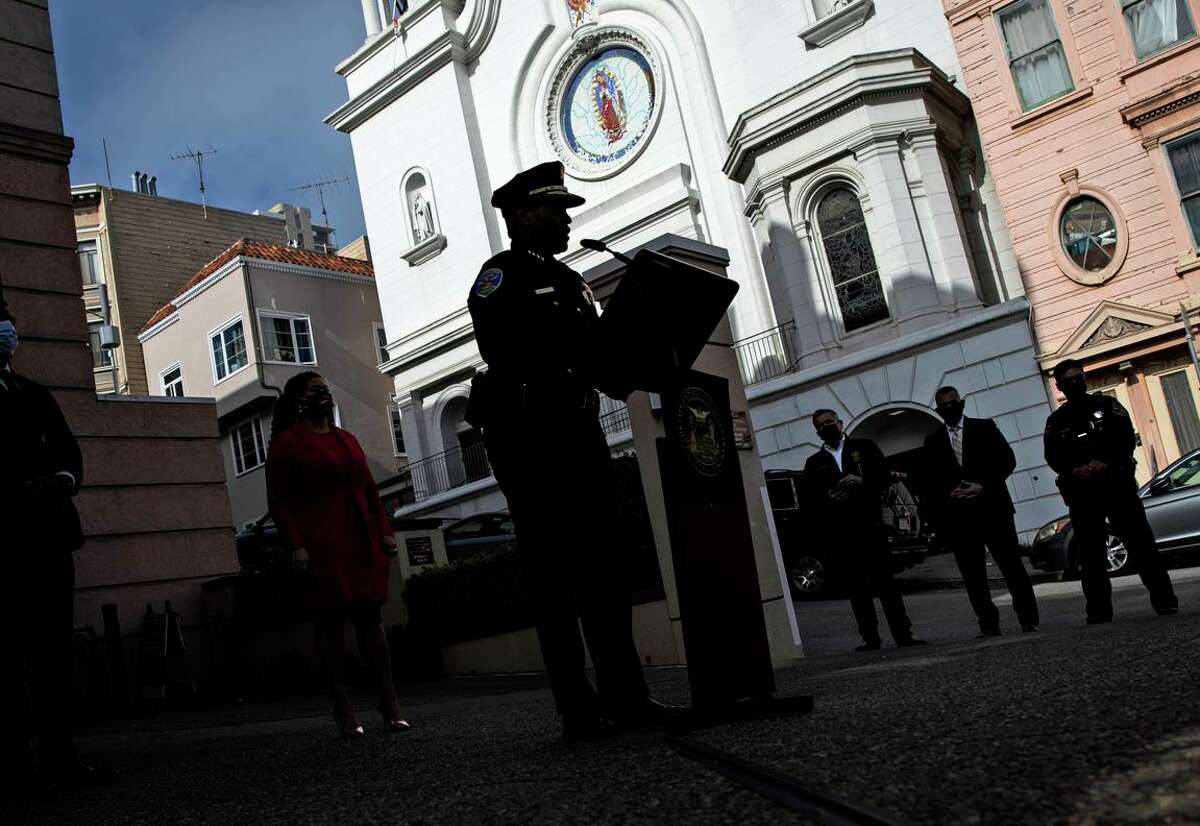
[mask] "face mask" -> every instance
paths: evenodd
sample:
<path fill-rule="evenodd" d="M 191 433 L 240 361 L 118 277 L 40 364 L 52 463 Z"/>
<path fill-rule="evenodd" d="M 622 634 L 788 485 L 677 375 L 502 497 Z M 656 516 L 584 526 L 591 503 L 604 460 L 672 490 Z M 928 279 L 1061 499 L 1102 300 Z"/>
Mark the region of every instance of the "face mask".
<path fill-rule="evenodd" d="M 310 391 L 306 397 L 300 400 L 300 406 L 302 411 L 315 410 L 331 406 L 332 400 L 331 393 L 325 389 Z"/>
<path fill-rule="evenodd" d="M 966 403 L 960 399 L 955 401 L 945 403 L 937 406 L 936 411 L 946 424 L 956 424 L 961 418 Z"/>
<path fill-rule="evenodd" d="M 823 441 L 828 444 L 836 444 L 841 439 L 841 430 L 837 424 L 830 424 L 821 427 L 816 431 Z"/>
<path fill-rule="evenodd" d="M 17 349 L 19 342 L 19 338 L 15 328 L 11 321 L 0 321 L 0 361 L 7 363 Z"/>
<path fill-rule="evenodd" d="M 1087 386 L 1085 377 L 1082 374 L 1068 379 L 1064 379 L 1058 382 L 1059 388 L 1068 400 L 1081 398 L 1087 395 Z"/>

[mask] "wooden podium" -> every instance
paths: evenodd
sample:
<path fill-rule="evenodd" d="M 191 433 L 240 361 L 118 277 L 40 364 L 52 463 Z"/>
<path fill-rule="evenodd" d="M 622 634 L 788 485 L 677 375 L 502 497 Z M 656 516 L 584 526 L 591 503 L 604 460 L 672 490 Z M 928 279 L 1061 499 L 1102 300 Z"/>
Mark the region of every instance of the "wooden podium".
<path fill-rule="evenodd" d="M 665 434 L 655 440 L 693 707 L 671 727 L 689 729 L 728 719 L 812 710 L 811 697 L 774 698 L 775 683 L 745 489 L 735 442 L 727 379 L 690 369 L 725 316 L 739 287 L 734 281 L 656 252 L 642 249 L 629 264 L 601 316 L 601 330 L 608 363 L 622 385 L 659 395 Z"/>

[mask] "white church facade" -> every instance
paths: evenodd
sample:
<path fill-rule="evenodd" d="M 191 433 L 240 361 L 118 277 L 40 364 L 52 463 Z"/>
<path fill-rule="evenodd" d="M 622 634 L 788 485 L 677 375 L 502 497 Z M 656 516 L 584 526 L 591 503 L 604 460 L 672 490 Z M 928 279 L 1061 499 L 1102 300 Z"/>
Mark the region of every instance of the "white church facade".
<path fill-rule="evenodd" d="M 607 259 L 577 246 L 587 236 L 627 252 L 669 234 L 725 249 L 740 290 L 730 317 L 750 398 L 753 441 L 766 468 L 799 468 L 819 443 L 808 418 L 817 407 L 838 410 L 851 434 L 875 439 L 901 470 L 938 421 L 931 410 L 935 388 L 952 383 L 967 397 L 967 414 L 995 418 L 1017 452 L 1018 469 L 1010 481 L 1020 530 L 1027 535 L 1064 510 L 1042 456 L 1041 435 L 1050 404 L 1038 366 L 1021 279 L 982 154 L 941 3 L 934 0 L 416 0 L 393 22 L 391 2 L 362 0 L 367 41 L 336 68 L 347 82 L 348 98 L 326 121 L 351 136 L 387 338 L 386 372 L 392 376 L 419 501 L 404 510 L 416 514 L 460 515 L 504 506 L 471 430 L 462 421 L 471 374 L 481 365 L 465 300 L 481 263 L 507 244 L 503 221 L 489 203 L 491 191 L 521 170 L 556 157 L 587 204 L 573 214 L 572 245 L 563 259 L 586 277 Z"/>

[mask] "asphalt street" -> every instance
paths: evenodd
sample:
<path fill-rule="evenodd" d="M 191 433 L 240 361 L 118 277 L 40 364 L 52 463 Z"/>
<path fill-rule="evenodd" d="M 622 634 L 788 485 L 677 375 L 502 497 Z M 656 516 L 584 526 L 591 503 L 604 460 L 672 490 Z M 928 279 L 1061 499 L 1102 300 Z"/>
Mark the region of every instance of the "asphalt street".
<path fill-rule="evenodd" d="M 359 701 L 369 736 L 355 741 L 337 740 L 320 695 L 305 691 L 255 702 L 143 714 L 83 728 L 78 743 L 89 758 L 125 769 L 121 783 L 65 793 L 0 812 L 2 823 L 174 824 L 275 823 L 888 823 L 1200 823 L 1200 569 L 1173 570 L 1183 610 L 1175 617 L 1154 616 L 1136 576 L 1115 580 L 1116 621 L 1086 628 L 1078 583 L 1042 582 L 1036 586 L 1043 617 L 1041 632 L 1022 635 L 999 587 L 1004 636 L 979 642 L 964 590 L 907 582 L 909 611 L 928 648 L 896 650 L 887 639 L 879 652 L 852 653 L 857 640 L 845 601 L 801 603 L 797 611 L 807 655 L 797 666 L 778 672 L 779 695 L 812 694 L 814 713 L 726 724 L 691 735 L 689 742 L 778 785 L 798 784 L 814 796 L 779 794 L 693 756 L 658 732 L 642 732 L 576 749 L 563 747 L 544 681 L 536 676 L 467 679 L 403 686 L 412 732 L 386 735 L 370 714 L 371 693 L 363 686 Z M 684 669 L 656 669 L 648 673 L 654 695 L 686 703 L 687 679 Z M 846 801 L 877 813 L 874 822 L 843 811 L 839 821 L 812 801 Z"/>

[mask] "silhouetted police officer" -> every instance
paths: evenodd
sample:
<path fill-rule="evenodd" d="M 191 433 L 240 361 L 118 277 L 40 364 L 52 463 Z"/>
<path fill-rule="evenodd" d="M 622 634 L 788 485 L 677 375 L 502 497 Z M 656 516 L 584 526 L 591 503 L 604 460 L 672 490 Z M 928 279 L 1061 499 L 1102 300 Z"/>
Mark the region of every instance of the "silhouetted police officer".
<path fill-rule="evenodd" d="M 1154 609 L 1161 615 L 1177 613 L 1177 598 L 1161 559 L 1137 489 L 1133 453 L 1137 441 L 1128 413 L 1117 400 L 1099 393 L 1089 394 L 1081 362 L 1068 358 L 1054 367 L 1053 376 L 1066 401 L 1046 420 L 1045 453 L 1047 464 L 1059 474 L 1057 484 L 1069 509 L 1085 598 L 1088 625 L 1112 621 L 1111 585 L 1107 576 L 1106 518 L 1114 534 L 1123 541 L 1149 595 Z"/>
<path fill-rule="evenodd" d="M 522 172 L 494 192 L 491 204 L 502 211 L 513 247 L 487 260 L 471 288 L 468 302 L 479 350 L 489 369 L 474 381 L 467 419 L 482 428 L 485 449 L 516 524 L 518 552 L 529 583 L 543 657 L 567 740 L 589 739 L 608 733 L 614 725 L 639 725 L 660 719 L 667 709 L 649 698 L 633 640 L 631 594 L 625 578 L 628 551 L 611 532 L 617 509 L 615 478 L 606 439 L 598 421 L 599 389 L 616 398 L 626 398 L 628 389 L 606 371 L 597 337 L 599 319 L 591 292 L 579 274 L 552 257 L 567 249 L 570 220 L 566 209 L 584 204 L 584 199 L 567 191 L 562 164 L 552 161 Z M 596 690 L 585 676 L 585 657 L 577 616 L 595 667 Z"/>

